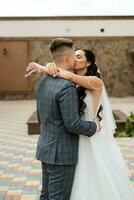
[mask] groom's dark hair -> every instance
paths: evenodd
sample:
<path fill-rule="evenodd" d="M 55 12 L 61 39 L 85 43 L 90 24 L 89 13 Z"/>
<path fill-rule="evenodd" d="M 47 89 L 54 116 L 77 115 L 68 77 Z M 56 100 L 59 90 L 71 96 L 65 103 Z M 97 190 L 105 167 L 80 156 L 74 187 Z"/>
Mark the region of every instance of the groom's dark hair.
<path fill-rule="evenodd" d="M 73 43 L 74 44 L 72 40 L 68 38 L 57 38 L 55 39 L 54 39 L 51 41 L 49 46 L 51 55 L 53 59 L 58 55 L 58 56 L 65 53 L 66 51 L 71 49 L 72 51 L 73 47 Z"/>

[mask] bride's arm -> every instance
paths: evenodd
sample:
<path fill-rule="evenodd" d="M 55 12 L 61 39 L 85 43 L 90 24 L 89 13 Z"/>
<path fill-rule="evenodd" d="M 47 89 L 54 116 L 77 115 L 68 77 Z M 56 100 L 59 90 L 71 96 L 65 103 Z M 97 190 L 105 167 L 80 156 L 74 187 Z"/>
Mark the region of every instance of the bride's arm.
<path fill-rule="evenodd" d="M 102 80 L 98 78 L 95 76 L 84 76 L 73 74 L 70 79 L 72 81 L 76 83 L 76 84 L 88 89 L 92 90 L 96 90 L 101 89 L 102 85 Z"/>
<path fill-rule="evenodd" d="M 51 63 L 49 63 L 45 66 L 39 64 L 34 62 L 30 62 L 32 63 L 29 63 L 26 69 L 26 72 L 25 77 L 27 77 L 34 73 L 36 73 L 42 75 L 49 74 L 53 76 L 56 76 L 58 71 L 58 69 L 55 64 Z"/>
<path fill-rule="evenodd" d="M 62 69 L 59 69 L 58 76 L 71 81 L 78 85 L 90 90 L 91 90 L 93 101 L 93 105 L 94 113 L 96 114 L 97 111 L 99 106 L 101 92 L 103 84 L 103 81 L 95 76 L 87 76 L 77 75 L 69 71 L 66 71 Z"/>
<path fill-rule="evenodd" d="M 45 66 L 39 64 L 34 62 L 31 62 L 26 69 L 26 73 L 25 77 L 27 77 L 34 73 L 43 74 L 49 74 L 53 76 L 58 76 L 65 79 L 69 80 L 75 83 L 76 84 L 88 89 L 94 90 L 99 89 L 101 88 L 103 83 L 100 79 L 95 76 L 85 76 L 77 75 L 73 73 L 62 69 L 58 69 L 54 63 L 49 63 Z"/>
<path fill-rule="evenodd" d="M 61 69 L 59 69 L 58 76 L 71 81 L 78 85 L 87 89 L 94 90 L 99 90 L 101 89 L 103 84 L 102 80 L 98 78 L 95 76 L 86 76 L 74 74 L 73 72 L 68 71 Z"/>
<path fill-rule="evenodd" d="M 98 107 L 99 99 L 100 99 L 101 89 L 103 84 L 102 80 L 101 80 L 95 76 L 85 76 L 77 75 L 71 72 L 61 69 L 57 68 L 55 64 L 53 63 L 48 63 L 47 66 L 44 66 L 34 62 L 31 62 L 26 69 L 26 73 L 25 77 L 27 77 L 34 73 L 43 74 L 49 74 L 53 76 L 58 76 L 60 77 L 71 81 L 78 85 L 91 90 L 93 98 L 94 106 L 94 113 Z"/>

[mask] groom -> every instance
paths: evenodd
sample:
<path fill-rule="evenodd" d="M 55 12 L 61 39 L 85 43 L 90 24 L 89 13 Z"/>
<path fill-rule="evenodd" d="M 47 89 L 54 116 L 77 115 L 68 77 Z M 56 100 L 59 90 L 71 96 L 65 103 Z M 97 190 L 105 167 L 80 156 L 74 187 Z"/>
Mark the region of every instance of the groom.
<path fill-rule="evenodd" d="M 75 167 L 77 162 L 78 154 L 78 148 L 79 134 L 85 135 L 89 137 L 93 135 L 100 127 L 98 120 L 92 121 L 82 121 L 79 115 L 78 110 L 78 103 L 77 90 L 75 84 L 67 80 L 57 77 L 53 77 L 48 75 L 42 79 L 38 88 L 37 95 L 37 111 L 41 134 L 40 134 L 37 146 L 36 158 L 42 162 L 42 189 L 40 197 L 40 200 L 69 200 L 71 192 L 74 177 Z M 67 70 L 73 70 L 75 63 L 75 53 L 73 47 L 73 41 L 69 39 L 63 38 L 58 38 L 53 40 L 50 44 L 50 53 L 53 61 L 57 67 Z"/>

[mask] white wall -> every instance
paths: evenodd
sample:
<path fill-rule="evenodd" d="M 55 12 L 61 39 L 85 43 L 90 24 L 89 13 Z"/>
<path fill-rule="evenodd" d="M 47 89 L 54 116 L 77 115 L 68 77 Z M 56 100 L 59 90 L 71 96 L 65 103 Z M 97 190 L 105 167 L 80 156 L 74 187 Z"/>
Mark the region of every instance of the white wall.
<path fill-rule="evenodd" d="M 47 20 L 34 20 L 30 19 L 32 20 L 0 20 L 0 37 L 50 37 L 65 36 L 80 37 L 85 36 L 90 37 L 117 36 L 134 36 L 134 19 L 112 19 L 104 20 L 106 19 L 99 20 L 93 19 L 95 20 L 77 20 L 79 19 L 72 20 L 74 19 L 68 20 L 51 20 L 53 19 Z M 104 32 L 100 32 L 101 27 L 102 28 L 106 29 L 105 30 Z"/>

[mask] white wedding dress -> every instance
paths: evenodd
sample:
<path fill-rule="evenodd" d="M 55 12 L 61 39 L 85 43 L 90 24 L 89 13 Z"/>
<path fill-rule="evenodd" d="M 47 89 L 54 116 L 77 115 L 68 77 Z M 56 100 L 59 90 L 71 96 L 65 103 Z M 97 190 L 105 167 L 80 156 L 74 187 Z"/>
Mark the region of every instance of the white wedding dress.
<path fill-rule="evenodd" d="M 76 168 L 73 186 L 71 195 L 70 200 L 134 200 L 134 191 L 129 179 L 129 172 L 126 164 L 119 149 L 113 136 L 113 134 L 115 127 L 115 123 L 114 123 L 110 105 L 107 96 L 106 92 L 103 86 L 100 102 L 103 106 L 102 117 L 103 117 L 102 124 L 102 130 L 91 137 L 90 138 L 82 135 L 80 135 L 79 139 L 79 143 L 78 162 Z M 86 96 L 84 100 L 86 104 L 85 112 L 84 116 L 83 116 L 85 120 L 92 120 L 94 117 L 92 98 L 91 92 L 88 89 L 86 92 Z"/>

